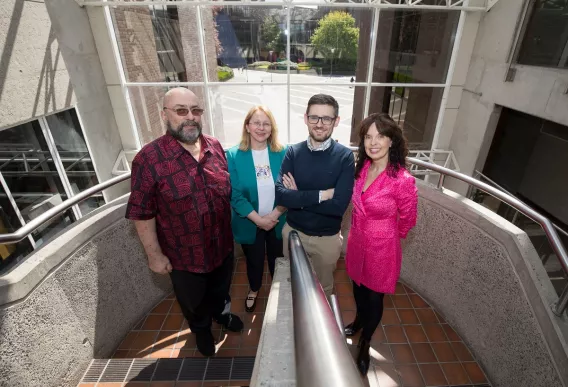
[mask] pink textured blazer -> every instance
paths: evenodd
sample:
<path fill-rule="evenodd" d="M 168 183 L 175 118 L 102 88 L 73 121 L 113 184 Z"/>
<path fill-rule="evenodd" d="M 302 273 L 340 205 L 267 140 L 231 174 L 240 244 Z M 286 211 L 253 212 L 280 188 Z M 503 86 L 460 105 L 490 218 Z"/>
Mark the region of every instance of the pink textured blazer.
<path fill-rule="evenodd" d="M 415 226 L 417 214 L 417 190 L 414 177 L 406 170 L 399 170 L 396 177 L 389 176 L 386 171 L 380 174 L 362 194 L 370 164 L 367 159 L 360 175 L 356 180 L 352 199 L 353 209 L 351 227 L 348 239 L 346 258 L 346 269 L 349 276 L 354 282 L 377 292 L 394 294 L 396 284 L 400 275 L 402 257 L 401 238 L 405 238 L 411 228 Z"/>

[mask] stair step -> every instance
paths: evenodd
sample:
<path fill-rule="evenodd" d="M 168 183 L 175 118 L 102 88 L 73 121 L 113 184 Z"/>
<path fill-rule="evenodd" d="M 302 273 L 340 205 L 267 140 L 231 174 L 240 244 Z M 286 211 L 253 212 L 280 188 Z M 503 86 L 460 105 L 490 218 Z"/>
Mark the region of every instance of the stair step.
<path fill-rule="evenodd" d="M 239 381 L 243 385 L 249 385 L 256 357 L 222 357 L 200 358 L 191 357 L 185 358 L 136 359 L 93 359 L 80 382 L 85 384 L 100 383 L 149 382 L 167 382 L 172 381 L 195 382 L 201 381 L 230 383 L 236 386 Z"/>

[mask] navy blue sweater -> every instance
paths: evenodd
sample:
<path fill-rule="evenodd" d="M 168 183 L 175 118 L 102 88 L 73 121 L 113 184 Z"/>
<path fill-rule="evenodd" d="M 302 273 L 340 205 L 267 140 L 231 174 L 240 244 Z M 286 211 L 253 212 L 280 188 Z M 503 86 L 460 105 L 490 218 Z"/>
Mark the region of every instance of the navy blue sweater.
<path fill-rule="evenodd" d="M 311 236 L 328 236 L 336 234 L 340 231 L 342 218 L 348 206 L 352 196 L 354 181 L 354 155 L 347 147 L 333 141 L 330 147 L 323 151 L 311 151 L 305 141 L 289 147 L 282 164 L 279 177 L 276 183 L 276 203 L 288 209 L 287 221 L 291 227 Z M 299 190 L 290 190 L 285 188 L 282 182 L 282 176 L 290 171 Z M 319 190 L 335 189 L 333 198 L 319 203 Z"/>

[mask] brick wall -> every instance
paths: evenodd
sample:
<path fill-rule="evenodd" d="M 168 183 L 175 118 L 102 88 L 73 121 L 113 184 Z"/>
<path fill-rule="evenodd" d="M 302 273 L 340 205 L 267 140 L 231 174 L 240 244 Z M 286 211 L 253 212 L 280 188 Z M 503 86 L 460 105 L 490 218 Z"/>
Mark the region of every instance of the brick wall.
<path fill-rule="evenodd" d="M 159 65 L 156 49 L 151 17 L 149 9 L 141 7 L 117 7 L 113 12 L 119 46 L 127 82 L 159 82 L 163 81 Z M 160 116 L 162 99 L 166 89 L 159 87 L 129 87 L 129 94 L 136 120 L 137 127 L 141 142 L 145 144 L 162 135 L 166 131 Z"/>

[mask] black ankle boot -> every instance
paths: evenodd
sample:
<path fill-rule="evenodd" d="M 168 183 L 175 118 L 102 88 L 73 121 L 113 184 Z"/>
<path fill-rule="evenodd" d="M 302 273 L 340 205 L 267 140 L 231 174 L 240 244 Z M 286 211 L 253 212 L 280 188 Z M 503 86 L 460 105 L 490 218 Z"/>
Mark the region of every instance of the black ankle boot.
<path fill-rule="evenodd" d="M 351 337 L 355 335 L 362 327 L 362 323 L 358 315 L 356 315 L 355 320 L 344 328 L 344 330 L 346 337 Z"/>
<path fill-rule="evenodd" d="M 362 337 L 359 341 L 359 350 L 356 362 L 357 367 L 362 375 L 366 376 L 369 368 L 370 362 L 370 342 Z"/>

